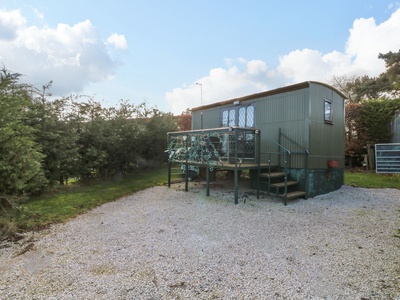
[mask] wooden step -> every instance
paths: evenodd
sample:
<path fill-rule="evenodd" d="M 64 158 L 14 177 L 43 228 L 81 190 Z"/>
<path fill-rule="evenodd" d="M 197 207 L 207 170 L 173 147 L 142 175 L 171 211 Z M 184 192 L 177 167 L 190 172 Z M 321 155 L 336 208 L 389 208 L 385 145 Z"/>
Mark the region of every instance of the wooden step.
<path fill-rule="evenodd" d="M 285 172 L 272 172 L 270 173 L 262 173 L 261 172 L 260 177 L 266 178 L 270 177 L 271 178 L 283 177 L 287 175 L 286 174 Z"/>
<path fill-rule="evenodd" d="M 271 187 L 277 188 L 281 188 L 285 187 L 285 182 L 281 182 L 277 183 L 271 184 Z M 292 186 L 297 184 L 299 182 L 295 181 L 287 181 L 287 186 Z"/>
<path fill-rule="evenodd" d="M 287 199 L 293 199 L 302 197 L 306 196 L 306 192 L 302 191 L 295 191 L 291 192 L 286 194 L 287 195 L 283 194 L 279 194 L 280 197 Z"/>
<path fill-rule="evenodd" d="M 277 164 L 270 164 L 270 166 L 267 162 L 266 164 L 264 163 L 260 165 L 260 167 L 262 170 L 275 169 L 279 167 L 281 167 Z"/>

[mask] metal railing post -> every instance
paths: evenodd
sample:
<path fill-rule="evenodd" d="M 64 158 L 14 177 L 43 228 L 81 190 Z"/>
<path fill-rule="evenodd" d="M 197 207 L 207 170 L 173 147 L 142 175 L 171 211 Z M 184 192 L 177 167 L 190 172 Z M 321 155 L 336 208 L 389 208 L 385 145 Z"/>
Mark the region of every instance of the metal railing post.
<path fill-rule="evenodd" d="M 270 189 L 271 183 L 271 158 L 272 154 L 270 152 L 268 162 L 268 195 L 272 194 L 271 193 L 271 187 Z"/>
<path fill-rule="evenodd" d="M 234 188 L 235 204 L 238 204 L 238 171 L 237 167 L 238 151 L 238 130 L 235 130 L 235 148 L 234 157 L 235 161 L 234 176 Z"/>
<path fill-rule="evenodd" d="M 305 169 L 305 185 L 306 199 L 308 199 L 309 195 L 309 182 L 308 167 L 308 163 L 309 151 L 305 149 L 305 157 L 304 161 Z"/>
<path fill-rule="evenodd" d="M 260 134 L 261 134 L 258 130 L 258 133 L 256 134 L 256 138 L 255 140 L 257 144 L 256 150 L 257 152 L 256 157 L 258 165 L 257 180 L 257 199 L 259 199 L 260 183 L 261 165 L 261 151 L 260 138 Z"/>
<path fill-rule="evenodd" d="M 210 194 L 210 171 L 208 166 L 206 166 L 206 196 L 209 196 Z"/>
<path fill-rule="evenodd" d="M 172 164 L 169 160 L 168 165 L 168 187 L 171 187 L 171 164 Z"/>
<path fill-rule="evenodd" d="M 189 134 L 187 134 L 186 137 L 186 155 L 185 172 L 185 190 L 187 193 L 188 189 L 188 174 L 189 168 L 188 164 L 189 154 L 189 145 L 188 147 L 189 139 Z"/>

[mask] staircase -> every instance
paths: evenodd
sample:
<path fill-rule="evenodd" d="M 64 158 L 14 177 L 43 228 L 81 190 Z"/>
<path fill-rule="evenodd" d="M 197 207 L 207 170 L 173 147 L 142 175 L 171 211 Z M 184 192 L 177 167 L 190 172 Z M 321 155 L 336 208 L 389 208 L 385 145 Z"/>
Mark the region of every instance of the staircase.
<path fill-rule="evenodd" d="M 290 178 L 290 169 L 300 169 L 304 170 L 305 183 L 299 184 L 307 189 L 308 179 L 308 158 L 309 154 L 308 150 L 284 134 L 280 128 L 277 142 L 270 138 L 266 138 L 272 146 L 275 145 L 277 151 L 260 153 L 264 161 L 268 161 L 268 168 L 258 170 L 257 185 L 258 191 L 262 186 L 263 190 L 267 190 L 269 195 L 272 195 L 283 199 L 285 205 L 287 205 L 287 201 L 303 197 L 307 198 L 307 191 L 301 190 L 298 188 L 299 183 L 297 180 Z M 297 159 L 297 163 L 293 164 L 293 159 L 296 155 Z"/>
<path fill-rule="evenodd" d="M 306 192 L 301 190 L 297 190 L 298 181 L 291 180 L 289 179 L 290 175 L 288 172 L 282 172 L 278 166 L 274 166 L 265 170 L 259 175 L 259 184 L 266 186 L 269 195 L 272 195 L 283 199 L 285 207 L 287 205 L 287 201 L 303 197 L 306 197 Z"/>

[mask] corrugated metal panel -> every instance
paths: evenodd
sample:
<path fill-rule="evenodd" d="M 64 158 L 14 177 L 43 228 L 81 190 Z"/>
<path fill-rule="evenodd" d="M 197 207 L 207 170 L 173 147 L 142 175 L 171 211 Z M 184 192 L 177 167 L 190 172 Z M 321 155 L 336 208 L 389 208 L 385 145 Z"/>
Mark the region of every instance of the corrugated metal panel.
<path fill-rule="evenodd" d="M 334 91 L 324 86 L 316 85 L 310 85 L 310 142 L 310 168 L 326 168 L 328 160 L 333 159 L 339 160 L 339 167 L 344 168 L 344 146 L 345 140 L 344 136 L 345 132 L 344 123 L 344 99 Z M 333 120 L 332 124 L 329 124 L 324 121 L 324 107 L 325 99 L 332 100 L 332 107 Z"/>
<path fill-rule="evenodd" d="M 199 129 L 201 128 L 201 116 L 200 112 L 195 112 L 197 113 L 192 112 L 192 130 Z"/>
<path fill-rule="evenodd" d="M 278 142 L 279 136 L 279 128 L 286 135 L 305 148 L 308 148 L 308 112 L 308 94 L 307 89 L 303 89 L 282 94 L 274 95 L 257 100 L 256 113 L 256 128 L 261 129 L 261 152 L 278 152 L 279 147 L 269 141 L 270 138 Z M 300 167 L 304 166 L 304 156 L 295 154 L 292 158 L 293 167 Z M 294 152 L 301 151 L 301 148 L 283 139 L 280 143 L 288 149 Z"/>
<path fill-rule="evenodd" d="M 306 116 L 305 108 L 305 102 L 307 98 L 306 90 L 301 90 L 301 91 L 286 93 L 288 94 L 276 95 L 261 99 L 257 102 L 256 113 L 256 122 L 257 126 L 263 126 L 266 124 L 270 125 L 280 123 L 282 128 L 284 126 L 289 128 L 293 126 L 289 123 L 294 123 L 300 120 L 304 120 Z M 274 132 L 267 127 L 266 126 L 266 131 Z"/>
<path fill-rule="evenodd" d="M 219 121 L 220 117 L 220 109 L 218 108 L 212 108 L 214 109 L 210 109 L 202 111 L 197 111 L 192 113 L 192 129 L 194 130 L 201 129 L 205 129 L 216 128 L 220 127 Z"/>
<path fill-rule="evenodd" d="M 239 104 L 244 105 L 253 103 L 255 110 L 255 127 L 261 131 L 261 152 L 278 152 L 278 146 L 268 140 L 272 139 L 278 142 L 280 128 L 286 136 L 310 151 L 309 168 L 326 168 L 328 159 L 339 159 L 340 167 L 344 167 L 344 102 L 343 95 L 323 84 L 310 82 L 303 89 L 289 90 L 283 93 L 274 93 L 253 99 L 249 96 Z M 192 121 L 193 129 L 200 129 L 203 122 L 203 129 L 220 127 L 220 110 L 234 105 L 228 101 L 225 105 L 218 105 L 194 111 Z M 324 98 L 332 100 L 333 124 L 325 124 L 324 119 Z M 303 168 L 304 164 L 304 156 L 299 155 L 292 158 L 293 167 Z M 302 151 L 302 147 L 297 147 L 282 140 L 282 145 L 295 152 Z M 201 110 L 204 114 L 201 123 Z"/>
<path fill-rule="evenodd" d="M 392 140 L 391 138 L 392 143 L 400 143 L 400 110 L 398 111 L 396 111 L 395 116 L 392 122 Z"/>

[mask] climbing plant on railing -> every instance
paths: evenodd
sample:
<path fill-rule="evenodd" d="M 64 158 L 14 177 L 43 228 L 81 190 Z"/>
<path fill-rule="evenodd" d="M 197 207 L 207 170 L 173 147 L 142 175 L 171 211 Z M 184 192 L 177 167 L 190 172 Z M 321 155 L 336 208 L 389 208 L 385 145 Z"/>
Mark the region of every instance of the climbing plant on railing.
<path fill-rule="evenodd" d="M 198 167 L 194 165 L 190 165 L 190 163 L 206 165 L 212 172 L 217 162 L 221 161 L 220 153 L 218 149 L 222 148 L 224 143 L 224 137 L 219 133 L 189 133 L 191 134 L 174 135 L 170 135 L 168 141 L 168 147 L 166 151 L 169 153 L 169 161 L 177 161 L 182 163 L 181 169 L 185 171 L 186 167 L 185 165 L 188 161 L 190 171 L 199 171 Z"/>

